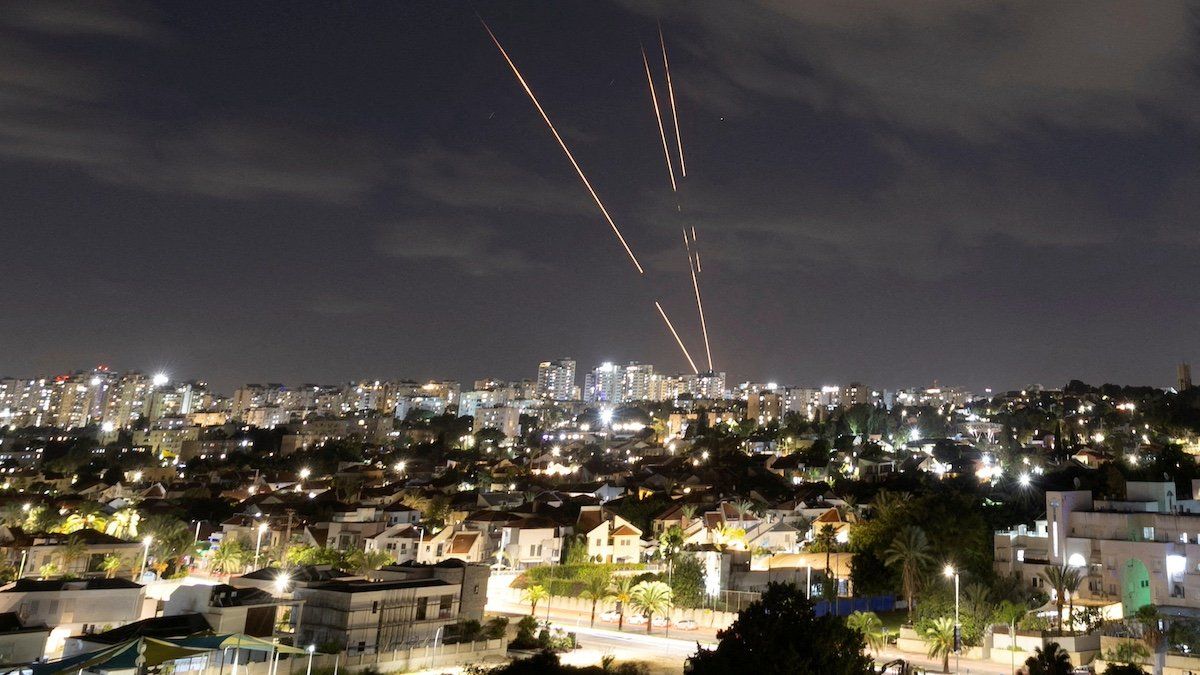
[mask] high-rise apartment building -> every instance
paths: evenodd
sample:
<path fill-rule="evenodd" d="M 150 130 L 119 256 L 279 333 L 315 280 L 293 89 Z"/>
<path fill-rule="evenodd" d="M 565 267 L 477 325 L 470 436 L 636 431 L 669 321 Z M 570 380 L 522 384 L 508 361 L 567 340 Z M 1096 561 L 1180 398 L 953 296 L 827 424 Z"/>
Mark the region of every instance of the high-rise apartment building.
<path fill-rule="evenodd" d="M 540 363 L 538 367 L 536 390 L 537 397 L 558 401 L 572 400 L 575 395 L 576 361 L 568 357 Z"/>

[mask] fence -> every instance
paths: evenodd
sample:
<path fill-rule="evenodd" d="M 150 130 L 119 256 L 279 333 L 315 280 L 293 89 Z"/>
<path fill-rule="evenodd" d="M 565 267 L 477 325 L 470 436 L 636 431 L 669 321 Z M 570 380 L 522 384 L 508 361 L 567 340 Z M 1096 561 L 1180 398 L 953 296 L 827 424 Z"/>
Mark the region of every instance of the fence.
<path fill-rule="evenodd" d="M 346 672 L 351 673 L 369 668 L 373 668 L 381 672 L 407 671 L 477 663 L 489 660 L 501 660 L 506 656 L 507 640 L 497 639 L 476 642 L 447 644 L 443 643 L 407 647 L 376 653 L 354 654 L 317 654 L 312 657 L 312 668 L 314 673 L 319 671 L 332 672 L 336 667 L 339 673 Z M 278 664 L 275 675 L 303 675 L 307 672 L 309 656 L 296 655 L 289 658 L 283 657 Z M 227 664 L 219 657 L 210 659 L 199 675 L 232 675 L 232 657 Z M 267 660 L 239 664 L 238 675 L 271 675 L 271 663 Z"/>
<path fill-rule="evenodd" d="M 820 600 L 815 603 L 814 612 L 817 616 L 823 616 L 829 614 L 842 617 L 847 616 L 856 611 L 869 612 L 888 612 L 895 609 L 895 597 L 890 595 L 876 596 L 849 598 L 838 598 L 832 602 L 828 600 Z"/>

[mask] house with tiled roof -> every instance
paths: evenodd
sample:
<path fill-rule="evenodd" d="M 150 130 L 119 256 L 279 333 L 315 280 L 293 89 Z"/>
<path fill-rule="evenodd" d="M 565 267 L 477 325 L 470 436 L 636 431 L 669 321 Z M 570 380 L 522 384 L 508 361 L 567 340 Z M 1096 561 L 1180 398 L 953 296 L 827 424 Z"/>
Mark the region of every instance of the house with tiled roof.
<path fill-rule="evenodd" d="M 587 545 L 587 552 L 589 559 L 607 563 L 640 562 L 642 546 L 642 530 L 623 518 L 598 506 L 582 506 L 575 528 L 576 534 L 585 534 Z"/>

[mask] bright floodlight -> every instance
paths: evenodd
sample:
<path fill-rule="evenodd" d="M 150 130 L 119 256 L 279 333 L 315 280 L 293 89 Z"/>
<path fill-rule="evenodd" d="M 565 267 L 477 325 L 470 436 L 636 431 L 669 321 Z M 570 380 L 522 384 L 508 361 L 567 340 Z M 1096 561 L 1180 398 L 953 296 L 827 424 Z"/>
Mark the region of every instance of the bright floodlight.
<path fill-rule="evenodd" d="M 406 466 L 406 461 L 400 461 L 395 464 L 395 470 L 400 473 L 404 473 Z"/>
<path fill-rule="evenodd" d="M 286 573 L 280 573 L 275 579 L 275 586 L 278 592 L 284 592 L 287 588 L 290 582 L 290 575 Z"/>
<path fill-rule="evenodd" d="M 308 468 L 302 468 L 299 475 L 302 480 L 307 479 L 311 474 L 311 470 Z"/>
<path fill-rule="evenodd" d="M 153 386 L 164 386 L 169 382 L 169 378 L 167 374 L 161 372 L 155 374 L 152 379 Z"/>
<path fill-rule="evenodd" d="M 611 424 L 613 417 L 613 409 L 607 408 L 600 411 L 600 417 L 601 421 L 605 424 Z"/>
<path fill-rule="evenodd" d="M 306 649 L 310 654 L 315 652 L 316 648 L 314 644 L 310 644 Z"/>
<path fill-rule="evenodd" d="M 956 573 L 955 569 L 951 564 L 947 564 L 944 568 L 943 572 L 945 576 L 949 578 L 953 577 Z"/>
<path fill-rule="evenodd" d="M 1031 483 L 1031 477 L 1029 473 L 1021 473 L 1018 479 L 1021 486 L 1029 486 Z"/>
<path fill-rule="evenodd" d="M 149 547 L 153 540 L 154 539 L 150 536 L 146 536 L 143 540 L 144 546 Z"/>

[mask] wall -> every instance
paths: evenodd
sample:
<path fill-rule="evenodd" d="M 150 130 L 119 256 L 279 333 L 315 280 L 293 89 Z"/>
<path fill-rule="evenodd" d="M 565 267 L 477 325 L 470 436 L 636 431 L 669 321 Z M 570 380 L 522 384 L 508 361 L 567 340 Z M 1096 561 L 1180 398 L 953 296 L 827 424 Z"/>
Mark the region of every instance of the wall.
<path fill-rule="evenodd" d="M 498 639 L 469 643 L 433 645 L 394 650 L 380 654 L 348 655 L 317 654 L 313 658 L 312 670 L 332 670 L 336 662 L 340 673 L 344 672 L 351 673 L 371 668 L 384 673 L 402 672 L 492 661 L 500 662 L 506 659 L 507 640 Z M 275 675 L 305 675 L 309 659 L 301 654 L 290 658 L 280 659 Z M 266 660 L 240 664 L 237 671 L 241 675 L 270 675 L 270 663 Z M 213 658 L 203 671 L 192 671 L 198 675 L 218 675 L 231 673 L 230 663 L 222 665 L 219 659 Z"/>

